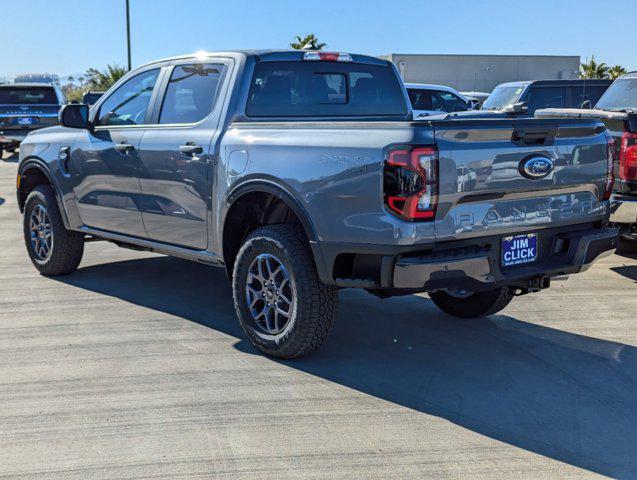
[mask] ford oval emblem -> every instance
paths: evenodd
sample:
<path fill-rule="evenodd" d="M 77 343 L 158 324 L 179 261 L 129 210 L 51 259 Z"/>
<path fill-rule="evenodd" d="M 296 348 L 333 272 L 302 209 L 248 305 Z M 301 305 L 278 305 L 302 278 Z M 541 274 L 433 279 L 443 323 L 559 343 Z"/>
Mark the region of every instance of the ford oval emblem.
<path fill-rule="evenodd" d="M 550 158 L 542 156 L 533 156 L 523 159 L 520 163 L 520 173 L 524 176 L 531 179 L 538 179 L 546 177 L 553 169 L 553 162 Z"/>

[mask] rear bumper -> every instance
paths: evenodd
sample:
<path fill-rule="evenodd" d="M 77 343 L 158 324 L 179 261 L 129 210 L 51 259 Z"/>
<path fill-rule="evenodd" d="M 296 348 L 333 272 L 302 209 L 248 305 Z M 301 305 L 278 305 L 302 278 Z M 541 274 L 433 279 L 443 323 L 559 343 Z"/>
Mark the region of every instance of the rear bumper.
<path fill-rule="evenodd" d="M 502 235 L 408 247 L 359 245 L 313 244 L 317 267 L 322 282 L 343 287 L 354 287 L 375 290 L 430 291 L 453 287 L 475 291 L 488 290 L 504 285 L 521 286 L 550 277 L 572 274 L 586 270 L 596 259 L 613 253 L 617 246 L 619 230 L 586 224 L 585 225 L 550 228 L 538 230 L 538 258 L 534 263 L 506 268 L 500 266 Z"/>
<path fill-rule="evenodd" d="M 406 256 L 397 259 L 393 272 L 393 288 L 433 290 L 452 287 L 467 289 L 473 291 L 489 290 L 500 286 L 515 285 L 523 287 L 534 281 L 550 277 L 579 273 L 590 267 L 593 262 L 599 258 L 613 253 L 617 245 L 618 231 L 612 228 L 567 232 L 555 232 L 545 231 L 538 233 L 543 237 L 539 249 L 539 258 L 534 264 L 505 268 L 500 267 L 500 236 L 488 244 L 478 245 L 472 248 L 449 245 L 447 249 L 422 255 Z"/>

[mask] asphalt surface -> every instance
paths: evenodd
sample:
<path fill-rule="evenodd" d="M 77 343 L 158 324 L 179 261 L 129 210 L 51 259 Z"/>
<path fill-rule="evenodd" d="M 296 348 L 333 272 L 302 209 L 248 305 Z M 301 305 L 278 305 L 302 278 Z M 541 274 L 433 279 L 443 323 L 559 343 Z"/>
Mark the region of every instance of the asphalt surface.
<path fill-rule="evenodd" d="M 239 329 L 233 309 L 230 286 L 221 270 L 167 257 L 124 250 L 104 242 L 88 243 L 80 270 L 66 277 L 46 278 L 36 273 L 25 253 L 14 189 L 17 156 L 0 161 L 0 478 L 66 479 L 191 478 L 365 479 L 450 478 L 523 479 L 616 477 L 637 479 L 637 259 L 618 256 L 606 257 L 589 271 L 538 294 L 518 298 L 498 316 L 476 321 L 457 321 L 440 313 L 424 295 L 381 300 L 359 291 L 341 291 L 340 315 L 323 349 L 308 359 L 280 362 L 256 354 Z"/>

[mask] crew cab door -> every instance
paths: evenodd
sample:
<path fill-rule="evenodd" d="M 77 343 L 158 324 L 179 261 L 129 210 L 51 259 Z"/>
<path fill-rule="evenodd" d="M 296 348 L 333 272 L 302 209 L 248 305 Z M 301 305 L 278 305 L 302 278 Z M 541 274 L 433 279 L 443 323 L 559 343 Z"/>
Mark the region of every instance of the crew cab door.
<path fill-rule="evenodd" d="M 218 99 L 227 65 L 222 61 L 209 59 L 198 63 L 190 59 L 167 68 L 162 81 L 161 94 L 157 99 L 153 115 L 153 125 L 149 126 L 142 139 L 140 147 L 142 207 L 142 215 L 149 238 L 155 241 L 204 250 L 208 245 L 208 229 L 213 175 L 211 146 L 213 139 L 217 138 L 220 110 Z"/>
<path fill-rule="evenodd" d="M 73 180 L 75 201 L 82 223 L 89 227 L 139 237 L 147 237 L 142 220 L 140 205 L 141 188 L 139 182 L 139 145 L 151 112 L 150 108 L 160 70 L 155 68 L 141 72 L 128 80 L 110 94 L 99 105 L 93 117 L 94 129 L 90 131 L 86 130 L 81 133 L 74 145 L 70 158 L 68 173 Z"/>

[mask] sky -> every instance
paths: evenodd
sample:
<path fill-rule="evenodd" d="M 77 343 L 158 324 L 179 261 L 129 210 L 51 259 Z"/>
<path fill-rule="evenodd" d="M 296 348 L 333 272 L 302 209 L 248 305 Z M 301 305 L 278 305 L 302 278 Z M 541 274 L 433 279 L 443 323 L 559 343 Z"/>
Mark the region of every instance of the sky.
<path fill-rule="evenodd" d="M 580 55 L 584 59 L 591 56 L 610 65 L 620 64 L 631 70 L 637 70 L 636 27 L 637 1 L 633 0 L 536 0 L 532 1 L 470 0 L 397 0 L 391 1 L 357 0 L 293 0 L 230 1 L 210 0 L 130 0 L 132 55 L 133 67 L 158 58 L 203 50 L 286 48 L 295 35 L 313 33 L 332 50 L 377 55 L 396 53 Z M 1 59 L 0 78 L 22 73 L 56 73 L 61 76 L 82 73 L 89 67 L 102 68 L 108 64 L 126 65 L 125 0 L 0 0 L 3 19 L 0 31 Z"/>

